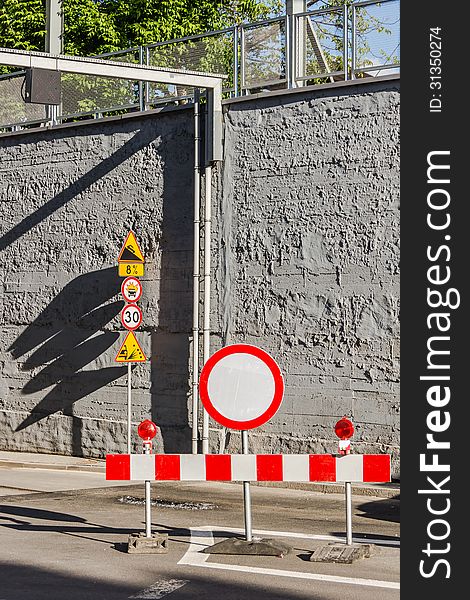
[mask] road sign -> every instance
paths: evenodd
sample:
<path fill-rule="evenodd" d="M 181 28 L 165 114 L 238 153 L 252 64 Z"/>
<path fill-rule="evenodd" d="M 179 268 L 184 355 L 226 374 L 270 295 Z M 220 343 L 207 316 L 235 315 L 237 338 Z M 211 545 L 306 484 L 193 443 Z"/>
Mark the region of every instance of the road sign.
<path fill-rule="evenodd" d="M 268 421 L 277 411 L 282 401 L 284 390 L 284 382 L 279 366 L 269 354 L 255 346 L 244 344 L 235 344 L 221 349 L 209 358 L 202 370 L 200 380 L 200 396 L 205 409 L 214 420 L 226 427 L 239 430 L 246 430 L 258 427 Z"/>
<path fill-rule="evenodd" d="M 121 292 L 123 297 L 126 302 L 131 303 L 135 303 L 141 298 L 143 289 L 140 280 L 135 277 L 130 276 L 125 279 L 124 280 L 121 285 Z"/>
<path fill-rule="evenodd" d="M 141 309 L 137 305 L 133 304 L 126 304 L 121 313 L 121 321 L 124 327 L 129 330 L 132 331 L 136 329 L 141 325 L 143 316 Z"/>
<path fill-rule="evenodd" d="M 138 362 L 142 362 L 146 361 L 146 357 L 136 338 L 134 333 L 130 330 L 115 359 L 116 362 L 123 363 Z"/>
<path fill-rule="evenodd" d="M 135 263 L 145 263 L 144 257 L 140 248 L 137 242 L 134 232 L 130 231 L 122 248 L 119 255 L 118 262 Z"/>
<path fill-rule="evenodd" d="M 144 275 L 144 263 L 130 263 L 122 262 L 118 264 L 118 276 L 123 277 L 133 276 L 136 277 L 140 277 Z"/>
<path fill-rule="evenodd" d="M 118 275 L 123 277 L 130 276 L 144 276 L 144 257 L 133 231 L 130 231 L 123 245 L 118 258 Z"/>

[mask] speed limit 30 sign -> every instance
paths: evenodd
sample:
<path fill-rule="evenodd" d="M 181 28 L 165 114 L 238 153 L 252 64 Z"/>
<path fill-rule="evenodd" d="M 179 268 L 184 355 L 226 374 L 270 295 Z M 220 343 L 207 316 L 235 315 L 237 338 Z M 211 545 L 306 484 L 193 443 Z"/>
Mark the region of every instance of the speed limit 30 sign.
<path fill-rule="evenodd" d="M 143 316 L 141 309 L 135 304 L 126 304 L 121 312 L 121 321 L 123 326 L 127 329 L 132 331 L 136 329 L 141 325 Z"/>

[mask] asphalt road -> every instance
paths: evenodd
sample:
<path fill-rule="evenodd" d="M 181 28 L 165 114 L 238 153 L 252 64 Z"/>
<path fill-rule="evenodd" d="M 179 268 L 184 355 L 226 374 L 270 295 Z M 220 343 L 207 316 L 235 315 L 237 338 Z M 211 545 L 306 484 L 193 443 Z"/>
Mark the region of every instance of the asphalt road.
<path fill-rule="evenodd" d="M 375 542 L 375 555 L 350 565 L 312 563 L 308 559 L 312 550 L 344 535 L 344 499 L 342 495 L 252 486 L 254 536 L 281 539 L 293 548 L 285 558 L 204 554 L 199 550 L 243 530 L 242 486 L 236 484 L 204 483 L 152 484 L 152 528 L 169 534 L 169 553 L 160 555 L 133 555 L 127 553 L 127 536 L 144 528 L 143 484 L 124 486 L 106 483 L 102 474 L 30 469 L 2 468 L 0 473 L 0 526 L 2 543 L 0 547 L 0 600 L 122 600 L 131 598 L 181 600 L 192 598 L 266 600 L 337 600 L 341 599 L 382 600 L 399 599 L 399 500 L 354 496 L 354 538 L 371 539 Z"/>

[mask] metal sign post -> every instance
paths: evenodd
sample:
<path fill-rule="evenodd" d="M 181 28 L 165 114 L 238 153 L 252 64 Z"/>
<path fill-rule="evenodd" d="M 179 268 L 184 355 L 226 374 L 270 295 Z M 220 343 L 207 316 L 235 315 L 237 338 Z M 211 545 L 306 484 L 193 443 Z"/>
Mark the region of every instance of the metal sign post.
<path fill-rule="evenodd" d="M 118 263 L 118 275 L 125 278 L 121 285 L 121 294 L 127 303 L 121 311 L 121 323 L 129 331 L 115 359 L 119 363 L 127 363 L 128 367 L 127 374 L 127 453 L 131 453 L 131 442 L 132 434 L 131 430 L 132 418 L 132 362 L 146 362 L 146 356 L 133 332 L 141 325 L 143 316 L 141 310 L 136 303 L 142 296 L 142 284 L 136 275 L 143 275 L 145 260 L 134 233 L 130 230 L 119 254 Z"/>
<path fill-rule="evenodd" d="M 243 484 L 244 506 L 244 513 L 245 531 L 246 541 L 251 543 L 252 539 L 252 522 L 251 499 L 250 483 L 248 481 L 244 481 Z M 248 431 L 243 429 L 242 434 L 242 454 L 249 454 L 248 443 Z"/>
<path fill-rule="evenodd" d="M 131 363 L 128 363 L 128 368 L 127 391 L 127 451 L 129 455 L 131 452 L 131 414 L 132 410 L 131 393 L 132 388 L 131 385 Z"/>

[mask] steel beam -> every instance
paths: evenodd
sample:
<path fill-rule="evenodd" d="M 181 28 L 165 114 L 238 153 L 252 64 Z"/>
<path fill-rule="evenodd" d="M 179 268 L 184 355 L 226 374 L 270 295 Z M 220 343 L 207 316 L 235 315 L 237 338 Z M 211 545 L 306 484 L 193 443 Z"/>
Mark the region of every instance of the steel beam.
<path fill-rule="evenodd" d="M 204 88 L 214 90 L 214 103 L 221 98 L 221 88 L 222 80 L 227 76 L 219 74 L 211 74 L 191 71 L 167 69 L 156 67 L 105 60 L 97 58 L 68 56 L 37 52 L 0 48 L 0 65 L 15 66 L 22 68 L 39 68 L 71 73 L 132 80 L 138 80 L 175 85 Z"/>
<path fill-rule="evenodd" d="M 57 55 L 63 53 L 63 17 L 62 0 L 46 0 L 46 36 L 45 51 Z"/>
<path fill-rule="evenodd" d="M 212 74 L 193 71 L 167 69 L 145 65 L 132 64 L 89 57 L 79 57 L 38 52 L 0 48 L 0 65 L 14 66 L 25 69 L 30 68 L 38 68 L 69 73 L 130 80 L 179 85 L 196 88 L 204 88 L 208 90 L 209 112 L 210 125 L 209 129 L 209 141 L 207 149 L 207 158 L 209 162 L 223 160 L 222 135 L 222 82 L 227 76 L 220 74 Z"/>

